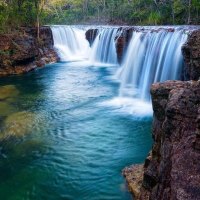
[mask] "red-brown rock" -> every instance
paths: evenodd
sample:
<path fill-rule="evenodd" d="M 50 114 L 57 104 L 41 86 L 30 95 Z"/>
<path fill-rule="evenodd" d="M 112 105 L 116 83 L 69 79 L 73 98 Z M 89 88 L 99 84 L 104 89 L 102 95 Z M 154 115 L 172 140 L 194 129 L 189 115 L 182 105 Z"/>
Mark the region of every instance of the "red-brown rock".
<path fill-rule="evenodd" d="M 118 62 L 121 63 L 126 50 L 131 39 L 134 28 L 132 27 L 128 28 L 123 28 L 119 29 L 118 34 L 119 35 L 115 38 L 116 42 L 116 50 L 117 52 Z"/>
<path fill-rule="evenodd" d="M 136 199 L 144 200 L 148 199 L 153 200 L 198 200 L 200 196 L 200 166 L 199 162 L 200 158 L 200 81 L 192 81 L 188 82 L 176 81 L 168 81 L 164 83 L 153 84 L 151 91 L 154 112 L 153 135 L 154 142 L 151 156 L 146 161 L 144 167 L 143 183 L 140 189 L 140 196 Z"/>
<path fill-rule="evenodd" d="M 53 39 L 51 29 L 48 27 L 41 27 L 40 34 L 40 38 L 41 39 L 37 40 L 37 34 L 36 29 L 30 28 L 22 28 L 18 33 L 6 34 L 0 35 L 0 76 L 4 75 L 25 73 L 29 71 L 33 70 L 38 67 L 41 67 L 48 63 L 57 62 L 59 59 L 57 54 L 53 47 Z"/>
<path fill-rule="evenodd" d="M 200 30 L 195 30 L 197 31 L 194 31 L 189 35 L 187 43 L 182 47 L 183 57 L 184 55 L 185 67 L 185 73 L 186 79 L 191 80 L 198 80 L 200 77 Z"/>
<path fill-rule="evenodd" d="M 91 47 L 93 43 L 98 34 L 98 29 L 90 29 L 88 30 L 87 30 L 85 34 L 86 38 L 88 41 Z"/>

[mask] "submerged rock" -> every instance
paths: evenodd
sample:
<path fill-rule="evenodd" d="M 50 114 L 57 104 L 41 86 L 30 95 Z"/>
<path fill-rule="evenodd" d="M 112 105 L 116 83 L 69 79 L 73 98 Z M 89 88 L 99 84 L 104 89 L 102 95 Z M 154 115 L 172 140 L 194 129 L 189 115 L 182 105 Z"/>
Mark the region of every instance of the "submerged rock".
<path fill-rule="evenodd" d="M 41 150 L 42 152 L 41 146 L 42 148 L 43 142 L 40 140 L 35 139 L 31 139 L 26 141 L 25 141 L 16 147 L 14 149 L 13 146 L 11 146 L 9 150 L 11 149 L 12 153 L 13 155 L 14 153 L 14 156 L 18 158 L 22 157 L 23 154 L 23 158 L 25 156 L 30 156 L 34 154 L 40 154 Z M 8 151 L 8 155 L 10 152 L 11 151 Z M 12 143 L 10 144 L 12 145 Z"/>
<path fill-rule="evenodd" d="M 15 108 L 11 103 L 15 101 L 19 94 L 19 90 L 13 85 L 7 85 L 5 86 L 1 86 L 0 89 L 0 117 L 5 117 L 11 114 L 12 113 L 16 112 L 16 109 Z"/>
<path fill-rule="evenodd" d="M 15 108 L 8 103 L 6 102 L 1 102 L 0 100 L 0 117 L 4 117 L 7 116 L 12 113 L 15 112 Z"/>
<path fill-rule="evenodd" d="M 200 167 L 199 163 L 200 157 L 200 97 L 200 81 L 192 81 L 188 82 L 176 81 L 168 81 L 164 83 L 153 84 L 151 91 L 154 114 L 153 129 L 153 135 L 154 143 L 152 149 L 152 154 L 146 159 L 144 167 L 143 166 L 144 174 L 142 180 L 142 184 L 139 183 L 136 187 L 140 187 L 139 194 L 135 190 L 131 190 L 136 195 L 137 199 L 144 200 L 148 199 L 155 200 L 198 200 L 200 196 Z M 137 176 L 138 172 L 137 168 L 134 167 L 129 170 L 131 172 L 127 179 L 130 186 L 132 181 Z"/>
<path fill-rule="evenodd" d="M 36 114 L 23 111 L 25 112 L 20 112 L 14 113 L 8 116 L 5 120 L 3 124 L 3 131 L 1 135 L 1 139 L 6 138 L 12 136 L 20 137 L 23 136 L 28 133 L 32 133 L 31 132 L 36 124 L 38 120 Z"/>
<path fill-rule="evenodd" d="M 5 86 L 1 86 L 0 89 L 0 101 L 5 100 L 9 98 L 15 97 L 19 95 L 19 91 L 17 89 L 14 85 L 7 85 Z"/>

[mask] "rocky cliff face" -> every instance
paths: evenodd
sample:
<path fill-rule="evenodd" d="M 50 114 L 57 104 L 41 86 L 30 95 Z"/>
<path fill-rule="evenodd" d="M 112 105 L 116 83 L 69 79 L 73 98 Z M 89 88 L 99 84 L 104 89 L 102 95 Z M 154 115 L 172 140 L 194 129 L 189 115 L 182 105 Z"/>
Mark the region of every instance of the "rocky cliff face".
<path fill-rule="evenodd" d="M 200 167 L 199 163 L 200 155 L 200 81 L 180 82 L 182 81 L 167 81 L 169 82 L 153 84 L 151 90 L 154 114 L 153 131 L 153 137 L 154 143 L 151 152 L 145 162 L 144 166 L 140 166 L 140 170 L 143 178 L 139 181 L 136 175 L 137 170 L 133 167 L 125 168 L 124 174 L 129 182 L 129 186 L 132 187 L 139 184 L 140 190 L 131 189 L 135 192 L 136 199 L 144 200 L 148 199 L 155 200 L 197 200 L 200 196 Z"/>
<path fill-rule="evenodd" d="M 38 67 L 41 67 L 48 63 L 55 62 L 59 59 L 56 52 L 53 47 L 53 39 L 50 27 L 42 27 L 40 33 L 40 38 L 38 42 L 37 38 L 37 34 L 35 29 L 26 28 L 22 29 L 17 33 L 0 35 L 0 75 L 18 74 L 27 72 L 32 70 Z"/>
<path fill-rule="evenodd" d="M 189 35 L 187 43 L 182 47 L 182 51 L 184 56 L 185 66 L 185 75 L 186 79 L 191 80 L 198 80 L 200 77 L 200 30 L 196 30 Z"/>

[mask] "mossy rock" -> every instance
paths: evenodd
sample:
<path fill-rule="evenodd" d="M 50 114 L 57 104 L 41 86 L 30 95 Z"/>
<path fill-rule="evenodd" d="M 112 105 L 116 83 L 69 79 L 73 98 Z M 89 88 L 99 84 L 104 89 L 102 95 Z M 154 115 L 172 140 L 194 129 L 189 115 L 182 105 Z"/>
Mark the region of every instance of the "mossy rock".
<path fill-rule="evenodd" d="M 0 101 L 5 100 L 5 99 L 14 97 L 18 96 L 19 92 L 15 86 L 13 85 L 7 85 L 5 86 L 1 86 L 0 89 Z"/>
<path fill-rule="evenodd" d="M 2 101 L 0 101 L 0 117 L 4 117 L 10 115 L 10 114 L 15 112 L 15 111 L 14 107 L 9 104 L 9 103 Z"/>
<path fill-rule="evenodd" d="M 7 117 L 4 122 L 4 127 L 3 134 L 1 134 L 3 138 L 5 138 L 11 136 L 21 137 L 27 134 L 32 132 L 33 129 L 37 123 L 37 118 L 36 114 L 29 112 L 19 112 L 12 114 Z"/>

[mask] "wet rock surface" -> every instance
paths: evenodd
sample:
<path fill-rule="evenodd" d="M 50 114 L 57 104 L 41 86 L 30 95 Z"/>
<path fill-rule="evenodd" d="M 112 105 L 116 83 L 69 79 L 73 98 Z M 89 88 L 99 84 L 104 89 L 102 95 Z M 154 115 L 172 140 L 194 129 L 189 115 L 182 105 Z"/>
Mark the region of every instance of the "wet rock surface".
<path fill-rule="evenodd" d="M 143 168 L 144 172 L 140 189 L 140 194 L 136 193 L 136 199 L 144 200 L 148 199 L 155 200 L 198 200 L 200 196 L 200 167 L 199 163 L 200 157 L 200 97 L 200 81 L 191 81 L 187 82 L 177 81 L 166 81 L 168 82 L 153 84 L 151 91 L 154 113 L 153 130 L 153 138 L 154 142 L 151 153 L 146 160 Z M 134 177 L 137 172 L 133 166 L 132 177 Z M 130 187 L 130 176 L 127 180 Z"/>
<path fill-rule="evenodd" d="M 119 63 L 122 63 L 122 60 L 129 43 L 131 39 L 133 32 L 134 28 L 120 28 L 118 34 L 119 34 L 118 37 L 115 38 L 116 42 L 116 48 L 118 60 Z"/>
<path fill-rule="evenodd" d="M 86 38 L 88 41 L 91 47 L 98 34 L 98 29 L 90 29 L 88 30 L 87 30 L 85 34 Z"/>
<path fill-rule="evenodd" d="M 123 171 L 123 175 L 126 179 L 128 183 L 129 191 L 135 195 L 133 196 L 137 199 L 139 198 L 140 194 L 140 189 L 142 185 L 142 183 L 144 171 L 143 165 L 142 164 L 140 165 L 133 165 L 129 167 L 126 167 Z"/>
<path fill-rule="evenodd" d="M 198 80 L 200 77 L 200 30 L 195 30 L 197 31 L 194 31 L 189 35 L 187 43 L 182 47 L 183 57 L 184 55 L 185 67 L 185 75 L 186 79 L 191 80 Z"/>
<path fill-rule="evenodd" d="M 24 111 L 23 112 L 19 112 L 13 113 L 8 116 L 7 117 L 4 122 L 4 125 L 3 132 L 1 135 L 0 139 L 4 139 L 12 136 L 16 136 L 16 137 L 25 135 L 25 134 L 30 132 L 32 131 L 34 127 L 37 122 L 37 118 L 36 114 Z"/>
<path fill-rule="evenodd" d="M 4 75 L 25 73 L 29 71 L 33 70 L 38 67 L 42 67 L 46 64 L 53 62 L 57 62 L 59 59 L 57 54 L 53 47 L 53 39 L 51 29 L 48 27 L 42 27 L 40 31 L 40 37 L 38 41 L 37 37 L 37 33 L 35 29 L 31 28 L 22 28 L 18 33 L 8 34 L 4 34 L 0 35 L 0 76 Z"/>

